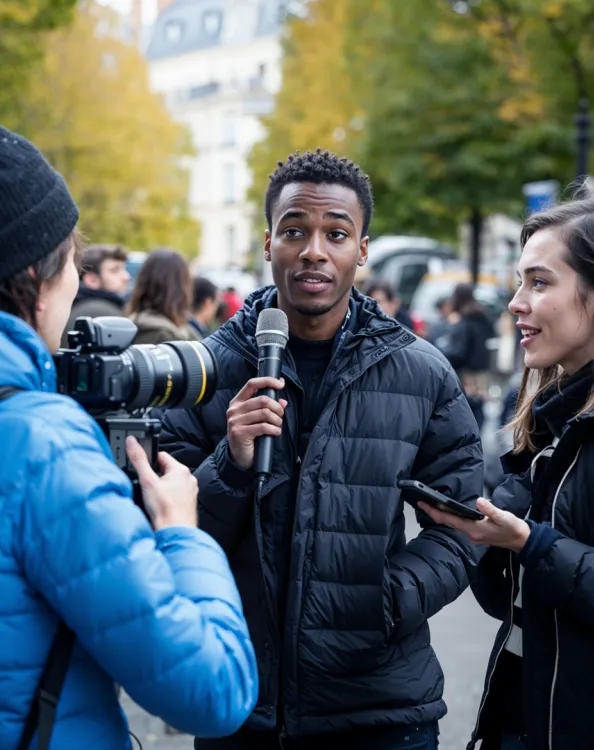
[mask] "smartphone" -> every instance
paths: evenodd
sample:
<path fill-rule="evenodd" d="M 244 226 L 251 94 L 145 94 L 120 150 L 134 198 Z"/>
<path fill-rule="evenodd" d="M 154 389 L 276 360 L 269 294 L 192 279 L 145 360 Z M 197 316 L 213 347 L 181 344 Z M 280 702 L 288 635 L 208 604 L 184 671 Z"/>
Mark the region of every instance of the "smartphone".
<path fill-rule="evenodd" d="M 403 492 L 403 498 L 415 507 L 417 502 L 422 501 L 439 510 L 453 514 L 463 518 L 475 521 L 482 520 L 486 517 L 476 510 L 450 498 L 418 481 L 412 480 L 398 480 L 397 485 Z"/>

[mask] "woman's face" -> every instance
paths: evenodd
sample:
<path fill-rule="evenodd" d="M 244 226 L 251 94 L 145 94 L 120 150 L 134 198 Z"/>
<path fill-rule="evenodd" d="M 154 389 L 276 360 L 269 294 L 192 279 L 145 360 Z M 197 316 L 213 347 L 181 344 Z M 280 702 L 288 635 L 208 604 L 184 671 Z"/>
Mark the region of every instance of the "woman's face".
<path fill-rule="evenodd" d="M 525 352 L 524 361 L 526 366 L 535 369 L 542 369 L 558 364 L 571 375 L 594 358 L 594 293 L 589 293 L 585 301 L 580 294 L 579 276 L 565 261 L 568 250 L 553 230 L 545 229 L 535 233 L 526 244 L 518 268 L 520 286 L 509 306 L 511 313 L 519 318 L 517 324 L 523 335 L 521 343 Z"/>
<path fill-rule="evenodd" d="M 72 306 L 79 287 L 79 275 L 75 260 L 75 245 L 73 241 L 64 267 L 60 275 L 49 282 L 42 283 L 37 303 L 36 317 L 37 321 L 37 331 L 48 347 L 51 353 L 55 353 L 60 346 L 61 338 L 69 318 Z"/>

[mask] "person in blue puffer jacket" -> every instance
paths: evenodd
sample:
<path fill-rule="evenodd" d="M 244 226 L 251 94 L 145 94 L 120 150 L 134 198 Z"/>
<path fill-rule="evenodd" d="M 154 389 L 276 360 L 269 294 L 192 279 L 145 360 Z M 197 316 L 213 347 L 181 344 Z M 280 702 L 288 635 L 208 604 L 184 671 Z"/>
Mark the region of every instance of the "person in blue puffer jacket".
<path fill-rule="evenodd" d="M 75 632 L 76 641 L 59 704 L 50 750 L 127 750 L 131 747 L 125 718 L 119 706 L 116 684 L 121 685 L 140 706 L 188 734 L 214 738 L 235 732 L 252 712 L 258 692 L 256 663 L 239 596 L 224 553 L 211 537 L 197 528 L 197 483 L 188 470 L 168 455 L 160 453 L 161 477 L 154 473 L 142 448 L 132 440 L 127 451 L 140 476 L 144 502 L 154 528 L 132 500 L 131 482 L 114 464 L 110 448 L 99 426 L 75 401 L 56 393 L 56 373 L 51 354 L 57 350 L 78 286 L 78 211 L 63 180 L 28 141 L 0 127 L 0 386 L 18 390 L 0 402 L 0 749 L 16 749 L 60 620 Z"/>

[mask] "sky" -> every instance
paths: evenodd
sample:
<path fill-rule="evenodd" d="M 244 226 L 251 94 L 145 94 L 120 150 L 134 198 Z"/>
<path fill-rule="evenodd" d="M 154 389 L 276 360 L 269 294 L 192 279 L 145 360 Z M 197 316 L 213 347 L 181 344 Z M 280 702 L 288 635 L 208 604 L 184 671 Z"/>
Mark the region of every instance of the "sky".
<path fill-rule="evenodd" d="M 157 0 L 143 0 L 143 19 L 144 23 L 150 23 L 156 18 Z M 99 0 L 103 4 L 108 5 L 123 13 L 129 13 L 131 5 L 131 0 Z"/>

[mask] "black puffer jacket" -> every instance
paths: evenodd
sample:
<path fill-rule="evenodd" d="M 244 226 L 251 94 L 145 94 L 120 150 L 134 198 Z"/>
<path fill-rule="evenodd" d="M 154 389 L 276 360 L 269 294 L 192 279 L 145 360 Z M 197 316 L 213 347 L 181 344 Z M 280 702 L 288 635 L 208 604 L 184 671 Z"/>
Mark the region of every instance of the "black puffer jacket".
<path fill-rule="evenodd" d="M 490 358 L 487 340 L 494 336 L 494 328 L 486 314 L 480 308 L 466 314 L 456 323 L 451 326 L 448 333 L 448 342 L 443 352 L 458 374 L 462 371 L 477 372 L 489 370 Z"/>
<path fill-rule="evenodd" d="M 286 399 L 285 428 L 275 447 L 273 473 L 260 504 L 254 504 L 252 476 L 230 463 L 226 437 L 226 410 L 232 397 L 257 371 L 257 351 L 254 336 L 259 311 L 276 303 L 275 289 L 257 291 L 235 317 L 205 341 L 218 359 L 220 380 L 216 398 L 200 410 L 167 412 L 164 422 L 164 448 L 198 471 L 200 523 L 225 548 L 237 581 L 258 659 L 261 679 L 260 700 L 249 726 L 261 729 L 276 727 L 280 692 L 282 720 L 290 736 L 360 727 L 431 721 L 444 716 L 443 676 L 430 642 L 427 619 L 463 592 L 476 562 L 472 546 L 453 531 L 427 524 L 419 537 L 406 543 L 402 502 L 396 480 L 412 476 L 462 501 L 474 501 L 482 488 L 482 456 L 476 426 L 451 368 L 438 352 L 383 314 L 376 303 L 353 291 L 356 325 L 343 333 L 327 372 L 331 387 L 325 407 L 313 432 L 302 466 L 298 463 L 298 404 L 301 389 L 289 351 L 285 360 Z M 279 608 L 274 543 L 286 538 L 289 587 Z"/>
<path fill-rule="evenodd" d="M 594 382 L 591 364 L 586 372 L 581 372 L 559 393 L 555 385 L 534 409 L 539 430 L 538 450 L 550 445 L 554 435 L 563 434 L 544 470 L 532 485 L 530 467 L 535 454 L 507 455 L 503 466 L 510 474 L 494 494 L 493 503 L 524 518 L 530 508 L 530 519 L 553 525 L 562 535 L 543 556 L 521 558 L 525 569 L 522 587 L 522 691 L 523 715 L 529 750 L 591 750 L 594 746 L 594 556 L 594 413 L 572 418 L 585 403 Z M 512 603 L 518 593 L 519 556 L 504 550 L 491 548 L 481 560 L 473 587 L 477 599 L 489 615 L 503 620 L 490 660 L 477 728 L 467 750 L 473 750 L 479 738 L 484 738 L 482 749 L 498 748 L 501 690 L 505 689 L 498 678 L 498 659 L 511 629 Z"/>

